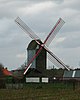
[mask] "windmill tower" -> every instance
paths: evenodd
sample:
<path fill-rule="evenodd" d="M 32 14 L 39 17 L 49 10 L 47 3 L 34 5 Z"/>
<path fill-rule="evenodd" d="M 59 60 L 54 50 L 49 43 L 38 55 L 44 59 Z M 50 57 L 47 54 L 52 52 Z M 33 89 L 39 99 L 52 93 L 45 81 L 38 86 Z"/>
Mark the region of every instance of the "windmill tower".
<path fill-rule="evenodd" d="M 46 69 L 47 61 L 46 62 L 47 58 L 47 53 L 45 49 L 43 48 L 40 53 L 37 57 L 38 58 L 34 59 L 34 62 L 33 60 L 32 64 L 30 68 L 32 68 L 36 69 L 41 72 Z M 28 58 L 27 59 L 27 63 L 29 63 L 32 58 L 40 48 L 40 44 L 39 46 L 35 41 L 35 40 L 32 40 L 29 44 L 27 48 L 27 52 Z M 36 40 L 39 42 L 42 43 L 40 40 Z"/>

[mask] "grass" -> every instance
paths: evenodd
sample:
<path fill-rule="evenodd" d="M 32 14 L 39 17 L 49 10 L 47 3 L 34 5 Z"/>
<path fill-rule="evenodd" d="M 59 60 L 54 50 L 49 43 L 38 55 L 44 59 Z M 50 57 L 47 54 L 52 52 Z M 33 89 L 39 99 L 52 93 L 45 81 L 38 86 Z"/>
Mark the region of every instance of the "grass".
<path fill-rule="evenodd" d="M 23 89 L 0 89 L 0 100 L 80 100 L 80 88 L 76 88 L 74 91 L 73 88 L 71 86 L 67 86 L 63 84 L 26 84 Z"/>

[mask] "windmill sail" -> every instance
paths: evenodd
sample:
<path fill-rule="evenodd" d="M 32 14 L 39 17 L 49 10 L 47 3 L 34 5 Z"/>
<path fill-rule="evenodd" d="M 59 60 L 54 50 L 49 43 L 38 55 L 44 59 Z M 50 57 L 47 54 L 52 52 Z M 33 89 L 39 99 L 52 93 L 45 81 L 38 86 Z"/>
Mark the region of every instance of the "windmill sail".
<path fill-rule="evenodd" d="M 60 59 L 56 56 L 45 46 L 44 47 L 48 53 L 48 58 L 55 66 L 65 68 L 68 70 L 70 70 Z"/>
<path fill-rule="evenodd" d="M 47 49 L 46 45 L 49 46 L 49 45 L 56 35 L 57 33 L 63 25 L 65 22 L 60 18 L 49 34 L 45 40 L 43 44 L 41 44 L 36 40 L 40 39 L 27 25 L 18 17 L 15 21 L 28 35 L 38 43 L 41 47 L 40 48 L 37 52 L 33 57 L 27 66 L 25 71 L 24 74 L 26 74 L 26 73 L 30 67 L 30 66 L 33 61 L 39 54 L 43 48 L 45 48 L 49 54 L 49 58 L 55 65 L 60 66 L 61 66 L 68 69 L 62 61 L 57 57 L 48 49 Z"/>
<path fill-rule="evenodd" d="M 25 71 L 24 74 L 24 76 L 30 67 L 31 67 L 32 63 L 28 66 L 27 66 Z"/>
<path fill-rule="evenodd" d="M 39 37 L 26 25 L 18 16 L 15 21 L 21 29 L 27 33 L 31 38 L 35 40 L 39 39 Z"/>
<path fill-rule="evenodd" d="M 45 45 L 49 46 L 49 45 L 51 42 L 55 37 L 58 32 L 64 24 L 65 23 L 60 17 L 59 19 L 55 25 L 52 29 L 51 31 L 47 37 L 45 41 Z"/>

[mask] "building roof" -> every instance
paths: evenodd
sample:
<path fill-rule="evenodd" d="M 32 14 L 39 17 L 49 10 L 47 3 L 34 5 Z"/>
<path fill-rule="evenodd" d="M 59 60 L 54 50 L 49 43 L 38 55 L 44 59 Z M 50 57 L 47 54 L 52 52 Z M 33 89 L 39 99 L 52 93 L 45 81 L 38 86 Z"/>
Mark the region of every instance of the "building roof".
<path fill-rule="evenodd" d="M 32 69 L 30 68 L 26 74 L 26 77 L 44 77 L 53 78 L 51 77 L 62 78 L 63 76 L 63 74 L 64 70 L 54 69 L 55 70 L 49 69 L 47 69 L 40 71 L 37 69 Z"/>
<path fill-rule="evenodd" d="M 37 45 L 38 44 L 34 41 L 36 40 L 32 40 L 29 44 L 27 50 L 32 50 L 36 49 Z M 36 41 L 40 41 L 38 42 L 43 43 L 39 40 Z"/>
<path fill-rule="evenodd" d="M 64 71 L 63 79 L 64 78 L 80 78 L 80 70 L 75 70 L 67 71 L 68 70 Z"/>
<path fill-rule="evenodd" d="M 3 74 L 6 76 L 12 76 L 12 73 L 5 68 L 6 69 L 2 69 Z"/>
<path fill-rule="evenodd" d="M 80 70 L 76 70 L 75 77 L 80 77 Z"/>
<path fill-rule="evenodd" d="M 73 71 L 69 71 L 65 70 L 64 73 L 63 77 L 72 77 Z"/>

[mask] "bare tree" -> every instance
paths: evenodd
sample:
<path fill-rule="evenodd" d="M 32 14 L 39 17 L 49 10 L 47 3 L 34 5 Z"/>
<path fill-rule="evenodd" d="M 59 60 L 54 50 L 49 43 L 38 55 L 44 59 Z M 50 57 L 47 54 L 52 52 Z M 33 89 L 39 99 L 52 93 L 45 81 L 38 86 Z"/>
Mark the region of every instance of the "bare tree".
<path fill-rule="evenodd" d="M 3 75 L 3 73 L 2 69 L 4 69 L 4 67 L 2 63 L 0 63 L 0 79 Z"/>
<path fill-rule="evenodd" d="M 0 63 L 0 70 L 4 69 L 4 67 L 2 63 Z"/>

